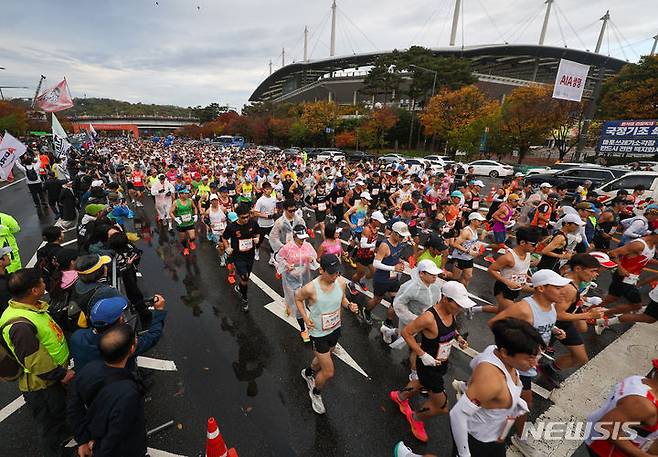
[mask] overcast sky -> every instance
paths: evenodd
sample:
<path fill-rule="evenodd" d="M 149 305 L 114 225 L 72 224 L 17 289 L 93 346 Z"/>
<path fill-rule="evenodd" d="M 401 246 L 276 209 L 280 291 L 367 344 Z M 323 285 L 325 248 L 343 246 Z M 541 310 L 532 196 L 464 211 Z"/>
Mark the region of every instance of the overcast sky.
<path fill-rule="evenodd" d="M 268 74 L 268 63 L 271 58 L 275 69 L 281 66 L 281 48 L 286 47 L 286 63 L 303 58 L 303 28 L 309 26 L 309 51 L 311 59 L 329 57 L 331 0 L 157 0 L 121 0 L 101 1 L 5 0 L 1 11 L 3 22 L 0 43 L 1 86 L 29 86 L 31 90 L 4 90 L 6 96 L 31 96 L 41 73 L 47 76 L 46 85 L 53 85 L 66 75 L 73 97 L 104 97 L 137 102 L 194 106 L 217 102 L 241 108 L 255 88 Z M 448 45 L 454 0 L 338 0 L 337 29 L 337 55 L 408 47 L 412 44 L 436 47 Z M 658 31 L 658 0 L 555 0 L 545 44 L 593 49 L 599 32 L 601 16 L 610 8 L 612 23 L 600 52 L 634 61 L 651 50 L 652 38 Z M 465 45 L 497 43 L 537 43 L 544 14 L 544 0 L 464 0 L 464 19 L 459 28 L 458 45 L 462 42 L 462 24 Z"/>

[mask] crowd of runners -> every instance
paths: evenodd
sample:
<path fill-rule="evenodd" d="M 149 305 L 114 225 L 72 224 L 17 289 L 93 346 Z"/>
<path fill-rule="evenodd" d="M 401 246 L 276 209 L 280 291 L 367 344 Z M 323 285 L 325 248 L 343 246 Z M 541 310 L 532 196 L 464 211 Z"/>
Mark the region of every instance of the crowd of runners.
<path fill-rule="evenodd" d="M 340 339 L 342 319 L 357 319 L 365 325 L 377 325 L 386 346 L 409 353 L 409 375 L 385 393 L 404 416 L 416 440 L 428 442 L 425 422 L 438 415 L 449 414 L 455 456 L 504 456 L 509 441 L 525 455 L 534 455 L 533 446 L 522 435 L 525 419 L 533 404 L 532 381 L 539 375 L 554 388 L 563 381 L 562 371 L 584 365 L 589 360 L 583 336 L 591 325 L 598 335 L 618 323 L 655 322 L 658 318 L 658 288 L 644 295 L 640 288 L 653 277 L 640 274 L 654 258 L 658 239 L 658 205 L 648 204 L 640 187 L 605 201 L 585 186 L 570 194 L 564 186 L 543 183 L 536 190 L 525 184 L 520 172 L 491 190 L 467 168 L 457 163 L 436 174 L 431 169 L 408 171 L 403 164 L 381 165 L 375 162 L 317 161 L 248 149 L 219 149 L 206 143 L 178 140 L 165 148 L 158 142 L 122 139 L 100 139 L 92 151 L 71 154 L 63 165 L 27 157 L 21 167 L 38 169 L 39 182 L 59 182 L 59 195 L 50 195 L 51 187 L 30 187 L 35 204 L 58 213 L 58 228 L 77 227 L 79 254 L 101 254 L 108 247 L 119 253 L 125 264 L 132 265 L 138 254 L 123 234 L 136 207 L 153 208 L 159 229 L 177 233 L 180 256 L 194 256 L 200 243 L 212 243 L 217 251 L 217 270 L 239 298 L 242 311 L 249 312 L 250 275 L 256 261 L 270 264 L 282 284 L 286 313 L 298 320 L 300 344 L 310 344 L 314 355 L 300 372 L 315 413 L 326 414 L 322 396 L 335 373 L 331 355 Z M 595 420 L 637 421 L 642 432 L 630 441 L 587 439 L 591 455 L 656 455 L 651 443 L 658 434 L 658 380 L 652 375 L 624 380 L 633 386 L 614 394 Z M 470 380 L 446 379 L 453 348 L 468 348 L 467 336 L 460 331 L 462 317 L 471 320 L 476 313 L 487 313 L 494 342 L 472 360 Z M 477 304 L 468 290 L 477 262 L 487 266 L 496 300 L 492 305 Z M 126 267 L 127 295 L 144 328 L 150 328 L 153 318 L 130 267 Z M 92 302 L 79 309 L 73 327 L 95 319 Z M 598 275 L 612 275 L 607 293 L 594 295 Z M 65 265 L 85 276 L 100 261 L 77 265 Z M 394 448 L 397 457 L 416 456 L 402 441 Z M 74 197 L 74 219 L 62 207 L 70 200 L 69 193 Z M 426 400 L 414 410 L 409 399 L 422 394 Z M 555 344 L 566 347 L 565 355 L 552 357 Z M 446 382 L 457 392 L 456 402 L 446 394 Z M 624 400 L 631 394 L 637 404 L 629 407 Z M 3 257 L 11 261 L 11 248 L 2 250 Z"/>

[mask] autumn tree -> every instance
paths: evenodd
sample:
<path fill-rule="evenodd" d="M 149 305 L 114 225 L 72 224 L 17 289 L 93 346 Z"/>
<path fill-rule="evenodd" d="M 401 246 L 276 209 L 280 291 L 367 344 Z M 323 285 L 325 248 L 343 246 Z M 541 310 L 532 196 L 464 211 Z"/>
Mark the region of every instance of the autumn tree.
<path fill-rule="evenodd" d="M 7 101 L 0 101 L 0 134 L 4 133 L 5 130 L 10 132 L 13 136 L 19 136 L 26 133 L 28 126 L 28 121 L 26 111 L 24 108 L 17 104 Z"/>
<path fill-rule="evenodd" d="M 398 117 L 392 109 L 388 107 L 374 110 L 362 125 L 358 132 L 360 142 L 366 145 L 375 148 L 378 152 L 386 143 L 386 136 L 390 129 L 396 125 Z"/>
<path fill-rule="evenodd" d="M 626 64 L 618 74 L 605 82 L 602 88 L 600 97 L 598 118 L 608 120 L 637 119 L 658 119 L 658 56 L 644 56 L 638 64 Z"/>
<path fill-rule="evenodd" d="M 312 134 L 319 134 L 324 133 L 326 128 L 336 128 L 337 113 L 336 104 L 332 102 L 322 101 L 311 103 L 305 104 L 301 118 L 301 120 L 308 131 Z"/>
<path fill-rule="evenodd" d="M 335 146 L 338 148 L 354 148 L 356 144 L 356 131 L 345 131 L 340 133 L 336 134 L 335 139 Z"/>

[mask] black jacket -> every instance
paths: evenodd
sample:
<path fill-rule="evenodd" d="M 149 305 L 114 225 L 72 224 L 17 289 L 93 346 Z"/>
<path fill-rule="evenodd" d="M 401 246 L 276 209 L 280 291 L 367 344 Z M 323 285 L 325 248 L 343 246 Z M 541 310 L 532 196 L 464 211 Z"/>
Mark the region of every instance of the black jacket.
<path fill-rule="evenodd" d="M 77 374 L 68 394 L 67 418 L 73 430 L 77 443 L 86 443 L 93 439 L 93 457 L 143 457 L 147 451 L 144 406 L 144 388 L 141 382 L 126 369 L 109 367 L 103 362 L 98 360 L 89 363 Z"/>

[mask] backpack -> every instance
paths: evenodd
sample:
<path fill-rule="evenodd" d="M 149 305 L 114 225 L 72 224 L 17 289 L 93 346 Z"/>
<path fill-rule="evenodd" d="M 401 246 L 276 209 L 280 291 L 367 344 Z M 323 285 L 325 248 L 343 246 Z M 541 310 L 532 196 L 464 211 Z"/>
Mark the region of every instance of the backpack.
<path fill-rule="evenodd" d="M 6 343 L 2 335 L 4 328 L 16 322 L 26 322 L 31 324 L 31 322 L 24 318 L 17 318 L 9 321 L 3 326 L 0 329 L 0 380 L 5 381 L 13 381 L 18 379 L 23 372 L 23 368 L 16 359 Z"/>
<path fill-rule="evenodd" d="M 38 180 L 38 176 L 36 172 L 33 167 L 26 167 L 26 176 L 29 181 L 34 181 Z"/>

